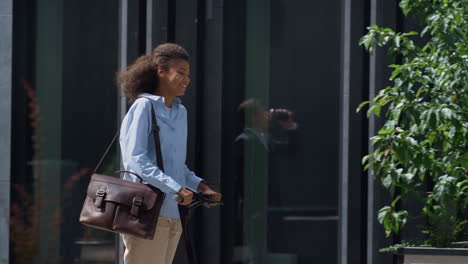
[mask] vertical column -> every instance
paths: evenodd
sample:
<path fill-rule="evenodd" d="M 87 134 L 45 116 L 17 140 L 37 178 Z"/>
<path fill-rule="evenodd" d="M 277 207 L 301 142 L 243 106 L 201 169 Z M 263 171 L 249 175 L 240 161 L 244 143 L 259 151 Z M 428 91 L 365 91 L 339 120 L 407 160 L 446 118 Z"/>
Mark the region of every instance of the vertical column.
<path fill-rule="evenodd" d="M 148 43 L 153 39 L 151 34 L 146 31 L 144 36 L 140 35 L 140 28 L 151 26 L 152 13 L 148 12 L 148 7 L 153 8 L 154 4 L 154 0 L 140 1 L 119 0 L 119 7 L 118 32 L 119 39 L 118 54 L 115 55 L 118 57 L 118 71 L 123 70 L 144 52 L 148 53 L 149 51 Z M 127 111 L 127 101 L 122 91 L 120 86 L 117 95 L 117 127 L 120 128 L 121 122 Z M 117 257 L 117 263 L 122 264 L 124 263 L 123 257 L 124 251 L 124 247 L 119 235 L 116 235 Z M 145 4 L 143 9 L 146 17 L 146 21 L 140 21 L 140 16 L 144 16 L 143 15 L 139 6 Z M 143 41 L 145 50 L 139 50 L 140 45 Z M 118 147 L 119 159 L 120 166 L 122 167 L 120 151 Z"/>
<path fill-rule="evenodd" d="M 200 135 L 199 130 L 199 109 L 202 102 L 199 95 L 202 88 L 202 79 L 200 75 L 202 65 L 198 55 L 201 48 L 199 34 L 200 36 L 199 20 L 201 16 L 199 5 L 199 1 L 184 1 L 178 0 L 171 3 L 175 8 L 173 15 L 174 17 L 174 24 L 168 23 L 169 28 L 174 26 L 174 42 L 181 45 L 186 49 L 190 56 L 191 76 L 191 81 L 186 93 L 182 98 L 183 104 L 187 108 L 188 130 L 187 163 L 190 169 L 198 169 L 198 161 L 197 154 Z M 170 38 L 167 39 L 172 42 Z"/>
<path fill-rule="evenodd" d="M 341 80 L 340 103 L 341 111 L 340 115 L 339 162 L 339 180 L 340 184 L 339 189 L 339 231 L 338 248 L 339 255 L 338 259 L 340 264 L 347 264 L 348 240 L 348 210 L 349 206 L 348 201 L 349 175 L 348 167 L 349 145 L 349 112 L 350 90 L 350 70 L 351 22 L 351 0 L 343 0 L 342 5 L 342 30 L 341 73 Z"/>
<path fill-rule="evenodd" d="M 39 146 L 34 149 L 34 155 L 32 163 L 34 174 L 34 192 L 35 201 L 39 214 L 39 261 L 47 259 L 51 263 L 59 262 L 60 248 L 60 223 L 60 215 L 58 214 L 60 206 L 62 162 L 61 163 L 62 149 L 62 103 L 63 81 L 63 21 L 64 9 L 63 2 L 59 0 L 48 1 L 40 0 L 36 4 L 36 27 L 35 80 L 33 87 L 36 92 L 41 119 L 34 133 Z"/>
<path fill-rule="evenodd" d="M 387 191 L 383 188 L 377 175 L 373 175 L 369 169 L 368 177 L 367 220 L 367 264 L 375 263 L 388 264 L 392 263 L 392 257 L 389 253 L 385 255 L 378 253 L 378 249 L 388 246 L 392 243 L 392 238 L 385 238 L 383 229 L 378 222 L 377 217 L 377 213 L 383 204 L 388 204 L 391 200 Z M 391 64 L 392 62 L 384 48 L 376 48 L 373 54 L 370 55 L 369 66 L 369 93 L 368 97 L 370 101 L 378 94 L 379 90 L 387 86 L 389 81 L 391 70 L 387 65 Z M 370 0 L 370 25 L 378 25 L 384 27 L 395 28 L 396 22 L 396 10 L 398 3 L 393 1 L 386 1 Z M 384 120 L 371 116 L 369 120 L 368 133 L 369 137 L 374 136 L 382 125 Z M 368 153 L 374 152 L 374 146 L 368 144 Z"/>
<path fill-rule="evenodd" d="M 0 119 L 0 150 L 0 238 L 2 242 L 0 245 L 0 263 L 3 264 L 9 263 L 9 227 L 10 205 L 10 167 L 11 159 L 10 155 L 11 145 L 11 130 L 12 86 L 12 45 L 13 35 L 12 29 L 13 25 L 12 21 L 13 15 L 13 0 L 2 0 L 0 3 L 0 89 L 0 111 L 3 115 Z"/>
<path fill-rule="evenodd" d="M 367 209 L 367 252 L 366 259 L 368 264 L 373 263 L 374 256 L 375 252 L 375 248 L 373 243 L 375 219 L 376 215 L 374 207 L 374 181 L 372 173 L 368 172 L 368 186 Z M 375 82 L 375 75 L 376 59 L 375 55 L 371 55 L 369 62 L 369 100 L 372 100 L 375 96 L 376 91 Z M 372 25 L 376 23 L 377 10 L 376 7 L 378 0 L 371 0 L 370 13 L 370 24 Z M 369 120 L 368 135 L 374 135 L 375 131 L 375 117 L 371 116 Z M 371 144 L 369 144 L 368 153 L 372 152 L 374 148 Z"/>
<path fill-rule="evenodd" d="M 251 141 L 244 142 L 244 187 L 244 241 L 246 245 L 251 252 L 245 252 L 245 254 L 252 254 L 254 263 L 272 263 L 267 260 L 267 251 L 268 179 L 268 153 L 263 149 L 261 145 Z M 270 74 L 270 57 L 271 53 L 270 46 L 270 0 L 260 0 L 258 1 L 247 1 L 246 8 L 246 38 L 245 93 L 246 99 L 251 98 L 261 100 L 265 107 L 269 108 Z"/>
<path fill-rule="evenodd" d="M 128 21 L 128 0 L 119 0 L 119 36 L 118 61 L 118 66 L 119 70 L 124 70 L 127 66 L 127 50 L 128 28 L 127 29 Z M 126 100 L 121 91 L 120 87 L 119 87 L 116 100 L 117 100 L 117 106 L 118 112 L 117 117 L 118 123 L 118 127 L 120 127 L 121 120 L 122 120 L 126 113 Z M 124 264 L 123 254 L 124 252 L 124 248 L 123 243 L 119 235 L 116 235 L 116 239 L 117 249 L 116 253 L 117 255 L 118 264 Z M 120 152 L 120 148 L 118 148 L 119 156 L 119 160 L 120 166 L 122 169 L 122 164 Z"/>
<path fill-rule="evenodd" d="M 204 15 L 203 21 L 199 21 L 202 25 L 203 36 L 201 36 L 203 43 L 203 52 L 199 55 L 203 64 L 202 88 L 200 93 L 203 101 L 201 108 L 201 144 L 200 148 L 203 153 L 201 164 L 201 175 L 208 184 L 215 190 L 220 191 L 222 153 L 221 149 L 222 123 L 222 90 L 223 53 L 222 55 L 223 39 L 222 29 L 223 23 L 223 1 L 215 0 L 205 0 Z M 203 240 L 200 250 L 200 262 L 204 263 L 213 264 L 220 263 L 221 240 L 220 236 L 221 228 L 221 208 L 218 207 L 207 210 L 202 210 L 201 214 L 203 233 Z"/>
<path fill-rule="evenodd" d="M 44 118 L 41 125 L 41 131 L 42 135 L 46 136 L 43 146 L 44 156 L 46 159 L 57 160 L 61 159 L 61 120 L 62 116 L 61 111 L 63 77 L 63 6 L 62 1 L 56 0 L 50 1 L 40 0 L 37 2 L 36 21 L 36 39 L 37 43 L 36 48 L 36 59 L 35 88 L 37 92 L 38 102 L 41 108 L 41 114 Z"/>
<path fill-rule="evenodd" d="M 124 70 L 127 66 L 127 21 L 128 5 L 127 0 L 119 0 L 119 41 L 118 55 L 118 66 L 119 70 Z M 117 112 L 118 127 L 120 127 L 120 123 L 122 119 L 126 113 L 126 100 L 121 91 L 120 86 L 117 95 L 117 103 L 119 111 Z"/>
<path fill-rule="evenodd" d="M 160 0 L 133 1 L 125 0 L 119 0 L 119 5 L 118 32 L 119 38 L 118 55 L 118 70 L 124 70 L 130 64 L 140 56 L 151 51 L 152 45 L 154 38 L 153 32 L 155 27 L 154 22 L 155 16 L 153 12 L 159 5 Z M 117 94 L 117 127 L 120 127 L 122 121 L 127 111 L 127 101 L 120 88 Z M 118 264 L 124 264 L 123 258 L 124 248 L 119 236 L 115 239 L 117 246 Z M 119 153 L 120 166 L 122 167 L 120 151 Z"/>
<path fill-rule="evenodd" d="M 200 115 L 200 109 L 203 104 L 203 99 L 200 95 L 203 88 L 203 79 L 200 73 L 203 66 L 202 62 L 199 58 L 201 48 L 200 29 L 200 19 L 202 15 L 200 8 L 201 1 L 168 0 L 167 3 L 167 41 L 179 44 L 185 48 L 190 56 L 190 65 L 191 81 L 185 94 L 182 98 L 182 102 L 187 109 L 188 135 L 187 140 L 187 166 L 196 172 L 200 174 L 200 162 L 202 159 L 201 154 L 203 151 L 199 146 L 201 134 L 200 132 L 202 119 Z M 179 250 L 174 260 L 174 263 L 188 263 L 184 239 L 180 239 Z M 192 242 L 196 240 L 199 233 L 197 229 L 199 225 L 198 218 L 190 218 L 194 219 L 189 222 L 189 232 L 192 236 Z M 202 243 L 192 243 L 196 248 L 198 254 L 201 251 Z M 164 36 L 153 36 L 157 39 L 163 39 Z M 162 27 L 164 22 L 159 19 Z M 202 260 L 198 260 L 204 263 L 208 263 Z M 199 175 L 204 179 L 204 175 Z M 165 33 L 162 29 L 160 32 Z"/>
<path fill-rule="evenodd" d="M 241 119 L 237 110 L 239 104 L 244 98 L 244 91 L 240 88 L 244 86 L 245 48 L 245 9 L 246 1 L 224 1 L 223 28 L 223 66 L 222 105 L 222 139 L 223 143 L 222 150 L 222 170 L 221 179 L 223 195 L 223 199 L 226 203 L 222 208 L 222 238 L 223 243 L 221 248 L 222 260 L 218 263 L 231 263 L 240 258 L 237 253 L 241 235 L 242 225 L 238 224 L 237 215 L 240 215 L 241 203 L 240 195 L 241 189 L 239 177 L 242 177 L 242 168 L 239 164 L 241 147 L 233 143 L 238 134 L 238 129 L 241 123 Z"/>
<path fill-rule="evenodd" d="M 152 50 L 153 44 L 153 28 L 152 30 L 153 24 L 153 4 L 154 6 L 153 0 L 146 0 L 146 33 L 145 31 L 146 37 L 146 44 L 145 42 L 146 50 L 146 54 L 150 54 Z"/>
<path fill-rule="evenodd" d="M 364 33 L 364 27 L 367 22 L 366 11 L 366 0 L 342 0 L 342 12 L 341 31 L 342 35 L 341 68 L 341 92 L 340 141 L 340 214 L 338 246 L 339 250 L 339 263 L 363 263 L 362 255 L 366 238 L 363 226 L 367 208 L 364 203 L 366 195 L 366 179 L 361 164 L 361 159 L 367 151 L 367 121 L 364 113 L 356 114 L 355 110 L 362 100 L 367 100 L 368 84 L 365 76 L 367 64 L 363 59 L 366 55 L 362 47 L 358 45 L 359 39 Z"/>

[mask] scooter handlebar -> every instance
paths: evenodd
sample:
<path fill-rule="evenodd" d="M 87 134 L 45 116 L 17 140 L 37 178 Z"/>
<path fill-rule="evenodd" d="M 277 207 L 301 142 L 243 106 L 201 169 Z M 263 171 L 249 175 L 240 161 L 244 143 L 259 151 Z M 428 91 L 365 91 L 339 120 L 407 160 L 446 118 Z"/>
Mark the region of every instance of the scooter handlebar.
<path fill-rule="evenodd" d="M 202 193 L 194 192 L 193 191 L 193 196 L 192 203 L 186 206 L 190 208 L 195 207 L 202 205 L 203 205 L 208 208 L 211 207 L 210 204 L 220 205 L 224 205 L 224 203 L 220 201 L 216 201 L 209 199 L 212 198 L 208 195 Z M 172 199 L 178 202 L 184 201 L 183 200 L 183 198 L 177 194 L 172 195 Z"/>

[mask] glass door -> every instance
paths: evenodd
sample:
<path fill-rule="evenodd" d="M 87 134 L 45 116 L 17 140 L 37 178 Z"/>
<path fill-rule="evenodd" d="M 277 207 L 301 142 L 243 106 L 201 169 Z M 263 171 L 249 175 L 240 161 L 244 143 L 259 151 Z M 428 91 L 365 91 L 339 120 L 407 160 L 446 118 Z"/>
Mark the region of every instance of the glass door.
<path fill-rule="evenodd" d="M 12 178 L 12 192 L 10 227 L 11 263 L 114 263 L 116 259 L 114 234 L 84 227 L 78 221 L 90 174 L 117 129 L 117 88 L 115 84 L 115 73 L 118 68 L 118 1 L 81 1 L 41 0 L 33 1 L 19 0 L 14 2 L 13 108 L 12 171 L 16 173 Z M 118 168 L 118 157 L 115 150 L 105 162 L 100 172 L 111 174 Z"/>
<path fill-rule="evenodd" d="M 231 263 L 338 263 L 338 247 L 339 148 L 340 34 L 340 13 L 341 1 L 259 0 L 246 1 L 226 11 L 236 13 L 231 17 L 245 17 L 244 22 L 231 23 L 229 13 L 226 17 L 228 35 L 226 40 L 234 44 L 227 44 L 225 53 L 233 52 L 242 58 L 227 55 L 225 65 L 232 64 L 226 67 L 226 102 L 225 117 L 238 125 L 234 127 L 226 122 L 226 149 L 233 153 L 226 153 L 226 177 L 225 189 L 234 206 L 225 212 L 234 219 L 231 224 L 235 234 L 228 238 L 234 249 L 225 254 Z M 238 91 L 230 81 L 244 88 Z M 231 33 L 235 27 L 243 33 Z"/>

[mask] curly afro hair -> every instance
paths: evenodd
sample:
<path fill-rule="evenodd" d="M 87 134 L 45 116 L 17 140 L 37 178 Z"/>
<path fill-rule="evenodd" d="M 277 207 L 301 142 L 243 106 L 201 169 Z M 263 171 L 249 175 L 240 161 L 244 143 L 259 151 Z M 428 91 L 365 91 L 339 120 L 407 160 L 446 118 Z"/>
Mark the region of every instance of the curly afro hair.
<path fill-rule="evenodd" d="M 138 58 L 124 70 L 117 73 L 117 82 L 122 89 L 122 91 L 129 103 L 133 103 L 137 98 L 139 93 L 154 93 L 158 88 L 158 78 L 156 72 L 159 66 L 167 70 L 172 60 L 179 59 L 183 59 L 189 62 L 189 56 L 186 50 L 178 44 L 170 43 L 166 43 L 157 46 L 152 52 L 151 55 L 144 55 Z"/>

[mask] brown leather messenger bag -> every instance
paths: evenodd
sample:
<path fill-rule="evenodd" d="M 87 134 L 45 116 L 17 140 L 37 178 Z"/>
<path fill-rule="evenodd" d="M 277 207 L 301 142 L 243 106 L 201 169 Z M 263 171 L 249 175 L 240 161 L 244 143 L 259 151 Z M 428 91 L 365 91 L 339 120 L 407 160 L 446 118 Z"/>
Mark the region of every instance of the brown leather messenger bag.
<path fill-rule="evenodd" d="M 132 182 L 113 176 L 109 176 L 97 173 L 97 171 L 119 134 L 118 131 L 94 170 L 87 191 L 87 195 L 79 219 L 80 223 L 92 227 L 109 231 L 133 235 L 141 238 L 153 240 L 161 207 L 165 197 L 165 193 L 151 185 L 142 183 L 143 181 L 141 177 L 135 173 L 128 171 L 118 171 L 115 173 L 129 173 L 139 178 L 140 182 Z M 151 107 L 152 121 L 152 129 L 154 137 L 158 167 L 164 171 L 159 133 L 159 129 L 153 107 Z"/>

